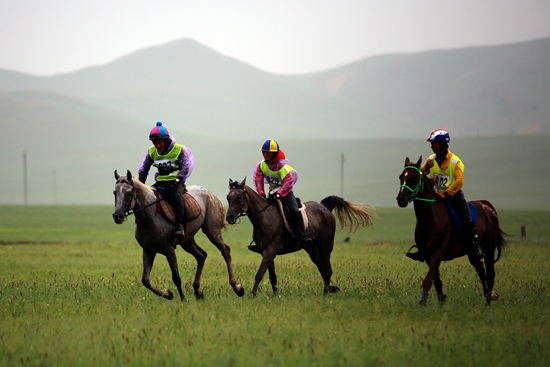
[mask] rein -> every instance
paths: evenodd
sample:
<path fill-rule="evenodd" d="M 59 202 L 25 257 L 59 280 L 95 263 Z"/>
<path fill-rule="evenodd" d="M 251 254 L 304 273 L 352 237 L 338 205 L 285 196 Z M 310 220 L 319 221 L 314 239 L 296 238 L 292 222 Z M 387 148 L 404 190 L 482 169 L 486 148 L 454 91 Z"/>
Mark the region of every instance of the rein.
<path fill-rule="evenodd" d="M 246 216 L 259 214 L 266 210 L 270 205 L 269 203 L 262 209 L 256 212 L 243 211 L 243 209 L 245 201 L 248 202 L 248 194 L 245 188 L 237 184 L 232 184 L 234 185 L 230 185 L 230 189 L 234 189 L 236 188 L 241 189 L 244 193 L 245 199 L 242 200 L 241 209 L 237 216 L 237 219 L 243 216 Z"/>
<path fill-rule="evenodd" d="M 140 212 L 149 207 L 156 204 L 161 201 L 166 199 L 163 197 L 154 201 L 151 203 L 144 206 L 139 206 L 139 208 L 135 209 L 136 205 L 138 205 L 138 203 L 137 199 L 138 195 L 135 190 L 133 183 L 125 180 L 120 179 L 116 182 L 119 183 L 126 183 L 132 187 L 132 193 L 133 195 L 132 202 L 129 209 L 124 212 L 125 221 L 126 219 L 127 221 L 127 217 L 136 213 Z"/>
<path fill-rule="evenodd" d="M 404 184 L 401 185 L 402 188 L 405 188 L 412 192 L 411 196 L 409 200 L 410 201 L 411 201 L 415 200 L 428 202 L 433 203 L 437 202 L 438 200 L 434 198 L 430 199 L 423 198 L 419 197 L 417 197 L 418 194 L 423 192 L 424 188 L 423 176 L 422 172 L 418 167 L 414 166 L 405 166 L 405 169 L 409 169 L 408 168 L 416 170 L 419 173 L 420 177 L 419 181 L 417 185 L 414 189 L 410 188 L 408 185 Z"/>

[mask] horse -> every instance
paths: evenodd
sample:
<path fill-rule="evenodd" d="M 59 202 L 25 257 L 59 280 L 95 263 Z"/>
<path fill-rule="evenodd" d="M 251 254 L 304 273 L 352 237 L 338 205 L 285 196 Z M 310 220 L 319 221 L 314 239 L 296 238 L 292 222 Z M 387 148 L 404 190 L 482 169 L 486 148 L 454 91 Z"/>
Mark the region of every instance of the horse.
<path fill-rule="evenodd" d="M 468 236 L 464 236 L 453 222 L 451 214 L 445 202 L 436 195 L 433 180 L 422 174 L 421 168 L 422 155 L 415 164 L 407 156 L 404 169 L 400 175 L 400 187 L 397 199 L 398 206 L 404 208 L 413 200 L 416 218 L 415 239 L 415 245 L 421 253 L 425 253 L 425 261 L 430 268 L 422 283 L 423 290 L 419 305 L 426 306 L 428 297 L 428 293 L 433 282 L 440 303 L 444 303 L 446 299 L 440 277 L 439 268 L 442 261 L 449 261 L 467 254 L 470 263 L 475 269 L 483 287 L 483 292 L 487 306 L 493 301 L 498 300 L 498 294 L 493 291 L 495 272 L 494 264 L 500 259 L 502 250 L 506 247 L 505 234 L 500 228 L 498 215 L 493 205 L 487 200 L 470 201 L 470 205 L 475 206 L 477 219 L 477 230 L 480 244 L 485 254 L 484 261 L 468 254 L 469 250 Z M 498 253 L 495 259 L 495 253 L 498 249 Z"/>
<path fill-rule="evenodd" d="M 122 224 L 130 214 L 134 214 L 136 226 L 135 231 L 135 237 L 142 249 L 143 269 L 141 281 L 143 285 L 157 295 L 169 300 L 173 299 L 173 294 L 169 289 L 163 290 L 157 288 L 150 283 L 150 274 L 156 255 L 159 253 L 165 256 L 171 269 L 172 280 L 176 287 L 182 302 L 185 300 L 175 250 L 178 244 L 187 252 L 193 256 L 197 262 L 197 267 L 193 286 L 196 299 L 204 299 L 204 294 L 200 287 L 201 276 L 207 254 L 196 242 L 194 237 L 200 228 L 207 237 L 220 251 L 226 263 L 229 277 L 229 283 L 236 294 L 241 298 L 244 294 L 244 287 L 236 281 L 233 273 L 229 246 L 225 244 L 220 231 L 226 226 L 224 219 L 225 210 L 219 198 L 211 192 L 201 186 L 188 186 L 188 192 L 200 206 L 200 214 L 194 219 L 188 221 L 183 239 L 175 235 L 175 224 L 167 219 L 157 211 L 158 200 L 153 188 L 142 183 L 128 171 L 126 176 L 120 176 L 115 169 L 114 174 L 116 181 L 114 192 L 115 200 L 115 211 L 112 216 L 116 224 Z"/>
<path fill-rule="evenodd" d="M 227 198 L 229 206 L 227 210 L 226 219 L 229 224 L 235 224 L 240 216 L 248 216 L 253 226 L 253 242 L 257 245 L 249 246 L 249 250 L 262 254 L 262 260 L 259 268 L 255 276 L 255 282 L 251 292 L 254 297 L 257 293 L 259 284 L 268 270 L 273 293 L 277 295 L 278 289 L 274 262 L 275 256 L 294 252 L 304 249 L 321 274 L 324 284 L 324 293 L 334 293 L 340 290 L 338 286 L 331 284 L 332 269 L 330 259 L 334 244 L 336 220 L 331 211 L 335 208 L 342 228 L 346 228 L 351 233 L 362 227 L 372 226 L 373 208 L 365 204 L 355 204 L 336 196 L 328 196 L 319 203 L 311 201 L 304 203 L 307 214 L 307 225 L 306 232 L 312 240 L 311 244 L 305 246 L 292 238 L 291 233 L 285 229 L 285 220 L 278 205 L 270 205 L 266 199 L 246 185 L 246 177 L 240 182 L 229 180 L 229 191 Z"/>

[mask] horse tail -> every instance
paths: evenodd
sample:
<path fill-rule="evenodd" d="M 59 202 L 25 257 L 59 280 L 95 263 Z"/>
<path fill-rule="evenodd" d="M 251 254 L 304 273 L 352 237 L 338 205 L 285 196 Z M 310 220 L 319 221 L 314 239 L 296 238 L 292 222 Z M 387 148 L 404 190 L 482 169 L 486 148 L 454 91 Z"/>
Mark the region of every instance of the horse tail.
<path fill-rule="evenodd" d="M 495 258 L 495 263 L 500 259 L 502 250 L 507 247 L 507 242 L 505 238 L 505 236 L 509 236 L 499 228 L 499 232 L 496 246 L 498 251 L 496 259 Z"/>
<path fill-rule="evenodd" d="M 494 262 L 496 263 L 500 258 L 501 256 L 502 251 L 507 247 L 507 242 L 505 238 L 505 237 L 509 235 L 503 231 L 502 230 L 499 225 L 498 215 L 492 203 L 486 200 L 480 200 L 483 204 L 487 205 L 491 210 L 496 220 L 496 225 L 498 229 L 499 232 L 497 238 L 496 246 L 498 253 L 497 251 L 497 256 Z"/>
<path fill-rule="evenodd" d="M 331 212 L 336 208 L 336 215 L 340 223 L 342 229 L 347 229 L 349 233 L 353 233 L 360 228 L 372 226 L 372 221 L 375 215 L 375 208 L 368 204 L 360 204 L 349 202 L 340 197 L 332 195 L 334 196 L 328 196 L 319 202 Z"/>
<path fill-rule="evenodd" d="M 220 223 L 221 229 L 222 229 L 226 228 L 228 224 L 225 219 L 225 208 L 222 203 L 220 199 L 213 193 L 209 191 L 208 190 L 207 194 L 210 199 L 210 200 L 214 206 L 215 207 L 210 209 L 218 210 L 220 217 Z"/>

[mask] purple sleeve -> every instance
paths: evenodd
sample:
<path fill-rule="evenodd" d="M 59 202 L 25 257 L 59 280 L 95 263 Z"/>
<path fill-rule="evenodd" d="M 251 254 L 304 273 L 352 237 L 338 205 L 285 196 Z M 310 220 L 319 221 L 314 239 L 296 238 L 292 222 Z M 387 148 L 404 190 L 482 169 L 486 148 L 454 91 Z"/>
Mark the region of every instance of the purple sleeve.
<path fill-rule="evenodd" d="M 143 158 L 141 165 L 138 171 L 138 174 L 142 173 L 147 174 L 148 174 L 153 161 L 149 154 L 149 149 Z"/>
<path fill-rule="evenodd" d="M 178 159 L 180 164 L 181 168 L 179 172 L 178 177 L 180 181 L 185 182 L 192 172 L 194 167 L 194 157 L 192 151 L 187 147 L 183 145 L 182 151 Z"/>

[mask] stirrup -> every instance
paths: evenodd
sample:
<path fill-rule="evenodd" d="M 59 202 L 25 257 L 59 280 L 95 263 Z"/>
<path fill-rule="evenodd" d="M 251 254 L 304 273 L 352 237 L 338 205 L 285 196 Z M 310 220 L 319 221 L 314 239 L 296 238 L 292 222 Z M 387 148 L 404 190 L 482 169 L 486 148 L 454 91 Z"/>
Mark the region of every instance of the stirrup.
<path fill-rule="evenodd" d="M 181 236 L 182 238 L 185 234 L 185 232 L 182 225 L 178 225 L 176 226 L 175 235 L 177 236 Z"/>

